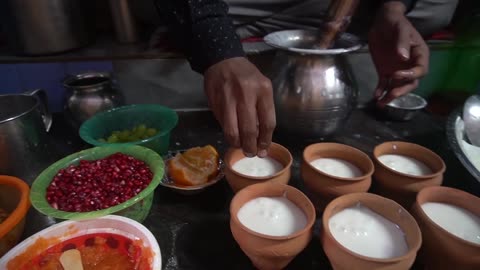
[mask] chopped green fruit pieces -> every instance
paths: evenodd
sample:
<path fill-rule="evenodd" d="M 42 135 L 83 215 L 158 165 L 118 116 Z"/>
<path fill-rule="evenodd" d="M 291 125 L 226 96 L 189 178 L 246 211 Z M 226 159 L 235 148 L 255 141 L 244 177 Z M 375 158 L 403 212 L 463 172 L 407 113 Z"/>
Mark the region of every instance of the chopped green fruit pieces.
<path fill-rule="evenodd" d="M 119 143 L 132 142 L 141 140 L 149 138 L 157 134 L 159 132 L 154 128 L 148 128 L 145 124 L 141 124 L 136 126 L 132 129 L 128 129 L 120 131 L 113 131 L 108 138 L 101 138 L 97 140 L 103 143 Z"/>
<path fill-rule="evenodd" d="M 148 128 L 146 131 L 146 135 L 150 136 L 154 136 L 157 132 L 157 130 L 153 128 Z"/>

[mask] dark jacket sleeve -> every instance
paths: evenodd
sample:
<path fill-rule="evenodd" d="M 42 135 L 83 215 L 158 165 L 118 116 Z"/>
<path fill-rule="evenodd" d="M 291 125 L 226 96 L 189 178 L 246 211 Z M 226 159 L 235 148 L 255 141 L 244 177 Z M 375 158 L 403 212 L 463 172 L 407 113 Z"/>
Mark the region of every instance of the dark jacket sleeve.
<path fill-rule="evenodd" d="M 175 37 L 177 45 L 183 50 L 193 70 L 202 73 L 209 67 L 218 62 L 226 59 L 245 55 L 239 38 L 236 34 L 234 25 L 232 21 L 228 16 L 228 6 L 225 2 L 218 0 L 155 0 L 156 7 L 161 16 L 169 27 Z"/>

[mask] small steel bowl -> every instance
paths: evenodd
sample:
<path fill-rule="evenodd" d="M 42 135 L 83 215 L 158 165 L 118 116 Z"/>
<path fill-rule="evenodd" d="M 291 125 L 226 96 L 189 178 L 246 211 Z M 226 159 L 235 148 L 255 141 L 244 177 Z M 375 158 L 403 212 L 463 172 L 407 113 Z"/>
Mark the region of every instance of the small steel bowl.
<path fill-rule="evenodd" d="M 412 119 L 420 110 L 424 109 L 427 105 L 427 101 L 420 96 L 415 94 L 410 93 L 405 95 L 404 95 L 393 100 L 384 107 L 383 111 L 388 118 L 397 121 L 407 121 Z"/>
<path fill-rule="evenodd" d="M 215 178 L 211 179 L 206 183 L 201 185 L 191 186 L 184 186 L 178 185 L 169 177 L 168 166 L 165 166 L 165 172 L 163 178 L 160 182 L 160 185 L 164 186 L 173 190 L 178 193 L 185 195 L 193 195 L 199 193 L 203 191 L 207 188 L 215 184 L 224 178 L 223 168 L 224 166 L 223 160 L 219 159 L 219 169 L 218 173 Z M 166 165 L 169 160 L 175 157 L 176 153 L 184 151 L 179 151 L 177 152 L 170 152 L 163 158 Z"/>

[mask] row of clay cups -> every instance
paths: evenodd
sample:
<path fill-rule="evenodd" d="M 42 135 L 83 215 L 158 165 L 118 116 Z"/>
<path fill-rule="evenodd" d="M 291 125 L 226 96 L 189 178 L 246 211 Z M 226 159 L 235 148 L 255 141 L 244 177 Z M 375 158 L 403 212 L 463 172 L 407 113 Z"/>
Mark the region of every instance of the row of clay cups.
<path fill-rule="evenodd" d="M 446 168 L 445 163 L 436 153 L 420 145 L 404 142 L 395 141 L 382 143 L 374 148 L 373 155 L 373 162 L 367 154 L 353 147 L 344 144 L 332 143 L 318 143 L 309 145 L 304 149 L 301 167 L 301 175 L 309 196 L 318 210 L 322 211 L 329 202 L 338 196 L 358 192 L 367 192 L 372 185 L 372 175 L 376 182 L 376 193 L 396 201 L 408 209 L 414 203 L 416 194 L 422 189 L 429 186 L 441 186 L 443 179 L 443 174 Z M 287 184 L 291 176 L 291 167 L 293 160 L 292 156 L 288 149 L 276 143 L 272 143 L 269 149 L 269 156 L 282 164 L 284 168 L 275 174 L 267 177 L 255 177 L 242 174 L 232 169 L 234 163 L 245 157 L 241 149 L 229 149 L 225 155 L 225 176 L 232 190 L 236 192 L 249 185 L 262 182 L 270 182 Z M 432 173 L 428 175 L 416 176 L 403 173 L 394 170 L 383 164 L 378 158 L 386 154 L 402 155 L 413 158 L 424 163 L 431 169 Z M 353 178 L 338 177 L 322 172 L 309 163 L 318 158 L 334 158 L 347 161 L 359 168 L 364 173 L 360 176 Z"/>
<path fill-rule="evenodd" d="M 466 192 L 448 187 L 436 186 L 431 186 L 422 189 L 417 195 L 413 206 L 407 210 L 395 201 L 381 196 L 369 193 L 353 193 L 341 196 L 329 203 L 323 213 L 321 239 L 323 249 L 334 269 L 362 269 L 410 269 L 415 261 L 426 269 L 447 270 L 454 269 L 459 270 L 480 269 L 480 244 L 464 240 L 443 228 L 432 220 L 422 208 L 423 204 L 431 202 L 449 204 L 467 210 L 480 218 L 480 198 Z M 385 259 L 377 259 L 363 256 L 351 251 L 337 242 L 329 229 L 329 219 L 334 215 L 345 208 L 354 206 L 360 203 L 394 223 L 404 232 L 408 250 L 404 255 Z"/>
<path fill-rule="evenodd" d="M 409 269 L 417 259 L 428 269 L 480 269 L 480 245 L 462 239 L 447 231 L 432 221 L 422 209 L 421 205 L 427 202 L 437 202 L 455 205 L 480 216 L 480 199 L 466 192 L 446 187 L 433 186 L 422 189 L 418 194 L 410 214 L 406 209 L 393 200 L 377 195 L 364 192 L 342 195 L 330 202 L 326 207 L 321 218 L 322 223 L 320 237 L 322 247 L 333 268 L 337 270 L 345 270 L 356 269 L 360 270 L 379 269 L 403 270 Z M 285 184 L 265 182 L 248 186 L 237 193 L 232 200 L 230 207 L 230 226 L 233 236 L 243 251 L 250 259 L 256 268 L 262 270 L 272 270 L 283 269 L 301 252 L 306 248 L 313 236 L 313 225 L 316 219 L 316 212 L 312 203 L 307 196 L 297 189 Z M 329 228 L 329 221 L 331 217 L 344 209 L 357 206 L 359 204 L 365 206 L 397 225 L 404 232 L 408 250 L 403 255 L 384 259 L 373 258 L 356 253 L 339 243 L 335 238 Z M 307 219 L 307 225 L 301 230 L 287 236 L 270 236 L 258 233 L 243 225 L 239 220 L 237 216 L 239 210 L 246 202 L 259 197 L 275 197 L 284 196 L 300 208 L 304 213 Z M 370 244 L 375 245 L 375 241 Z"/>
<path fill-rule="evenodd" d="M 304 211 L 309 220 L 308 227 L 294 235 L 283 237 L 270 237 L 252 232 L 242 226 L 235 217 L 236 212 L 241 205 L 237 199 L 232 200 L 231 215 L 232 233 L 242 249 L 259 269 L 277 269 L 278 265 L 285 267 L 295 256 L 305 248 L 312 234 L 312 224 L 315 214 L 311 209 L 312 201 L 320 201 L 323 214 L 323 223 L 321 237 L 323 248 L 334 269 L 372 269 L 385 266 L 389 269 L 408 269 L 413 263 L 421 246 L 420 259 L 431 269 L 480 269 L 480 245 L 466 241 L 446 231 L 432 221 L 421 208 L 422 204 L 428 202 L 441 202 L 456 205 L 480 216 L 480 198 L 459 190 L 441 186 L 445 169 L 445 165 L 441 158 L 430 150 L 415 144 L 403 142 L 386 142 L 375 147 L 373 154 L 373 161 L 363 152 L 347 145 L 332 143 L 321 143 L 309 145 L 304 149 L 301 172 L 307 189 L 312 190 L 314 194 L 308 200 L 300 191 L 292 192 L 298 199 L 291 199 Z M 395 223 L 405 232 L 409 250 L 404 256 L 388 259 L 375 259 L 362 256 L 350 251 L 335 241 L 326 226 L 330 217 L 340 210 L 361 203 Z M 284 167 L 281 171 L 270 177 L 252 177 L 239 174 L 230 168 L 235 162 L 244 157 L 241 150 L 230 149 L 225 156 L 226 168 L 225 174 L 230 185 L 237 195 L 250 193 L 250 189 L 265 190 L 257 195 L 276 196 L 294 188 L 287 185 L 291 175 L 292 156 L 286 147 L 273 143 L 269 155 L 281 163 Z M 338 178 L 324 173 L 310 165 L 311 160 L 322 157 L 344 159 L 360 168 L 365 174 L 355 179 Z M 420 176 L 409 175 L 392 170 L 379 161 L 378 157 L 387 154 L 396 154 L 411 157 L 424 163 L 431 169 L 432 174 Z M 373 176 L 381 196 L 368 193 Z M 282 245 L 298 241 L 293 249 L 287 249 Z M 258 183 L 281 186 L 276 188 L 266 187 L 260 188 Z M 244 246 L 246 242 L 250 242 L 254 250 L 250 251 Z M 267 248 L 261 248 L 264 239 L 268 241 Z M 251 237 L 243 235 L 246 230 Z M 281 251 L 288 251 L 288 256 Z M 407 211 L 411 209 L 412 215 Z"/>
<path fill-rule="evenodd" d="M 368 192 L 372 184 L 372 175 L 375 182 L 375 193 L 394 200 L 407 209 L 414 203 L 416 194 L 424 188 L 430 186 L 440 186 L 443 181 L 443 175 L 446 169 L 445 163 L 436 153 L 422 146 L 407 142 L 393 141 L 383 143 L 375 147 L 373 153 L 373 162 L 367 154 L 353 147 L 347 145 L 334 143 L 320 143 L 307 146 L 304 151 L 301 172 L 302 178 L 315 203 L 316 207 L 320 212 L 332 200 L 338 196 L 356 192 Z M 363 175 L 353 178 L 345 178 L 333 176 L 316 169 L 309 163 L 318 158 L 334 158 L 350 162 L 362 171 Z M 380 161 L 379 156 L 392 154 L 405 156 L 420 161 L 430 168 L 432 173 L 427 175 L 413 175 L 400 172 L 389 167 Z"/>

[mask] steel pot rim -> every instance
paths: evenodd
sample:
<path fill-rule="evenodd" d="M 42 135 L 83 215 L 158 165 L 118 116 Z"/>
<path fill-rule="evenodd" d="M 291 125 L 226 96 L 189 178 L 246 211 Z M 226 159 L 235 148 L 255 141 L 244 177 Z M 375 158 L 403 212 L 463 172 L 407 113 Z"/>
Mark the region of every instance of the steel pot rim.
<path fill-rule="evenodd" d="M 318 38 L 320 32 L 312 30 L 284 30 L 271 33 L 264 37 L 264 42 L 269 45 L 275 48 L 293 53 L 309 55 L 335 55 L 347 53 L 358 50 L 363 46 L 359 38 L 352 34 L 346 33 L 342 33 L 336 42 L 336 48 L 330 49 L 318 49 L 310 48 Z M 305 44 L 302 44 L 302 40 L 304 40 Z"/>
<path fill-rule="evenodd" d="M 76 91 L 92 90 L 93 89 L 98 90 L 99 88 L 100 87 L 111 83 L 112 77 L 110 73 L 108 72 L 100 72 L 90 71 L 88 72 L 80 73 L 72 75 L 68 75 L 62 82 L 64 87 L 71 90 Z M 83 79 L 87 79 L 89 78 L 100 78 L 105 79 L 97 83 L 93 83 L 88 85 L 73 85 L 71 84 L 75 82 Z"/>

